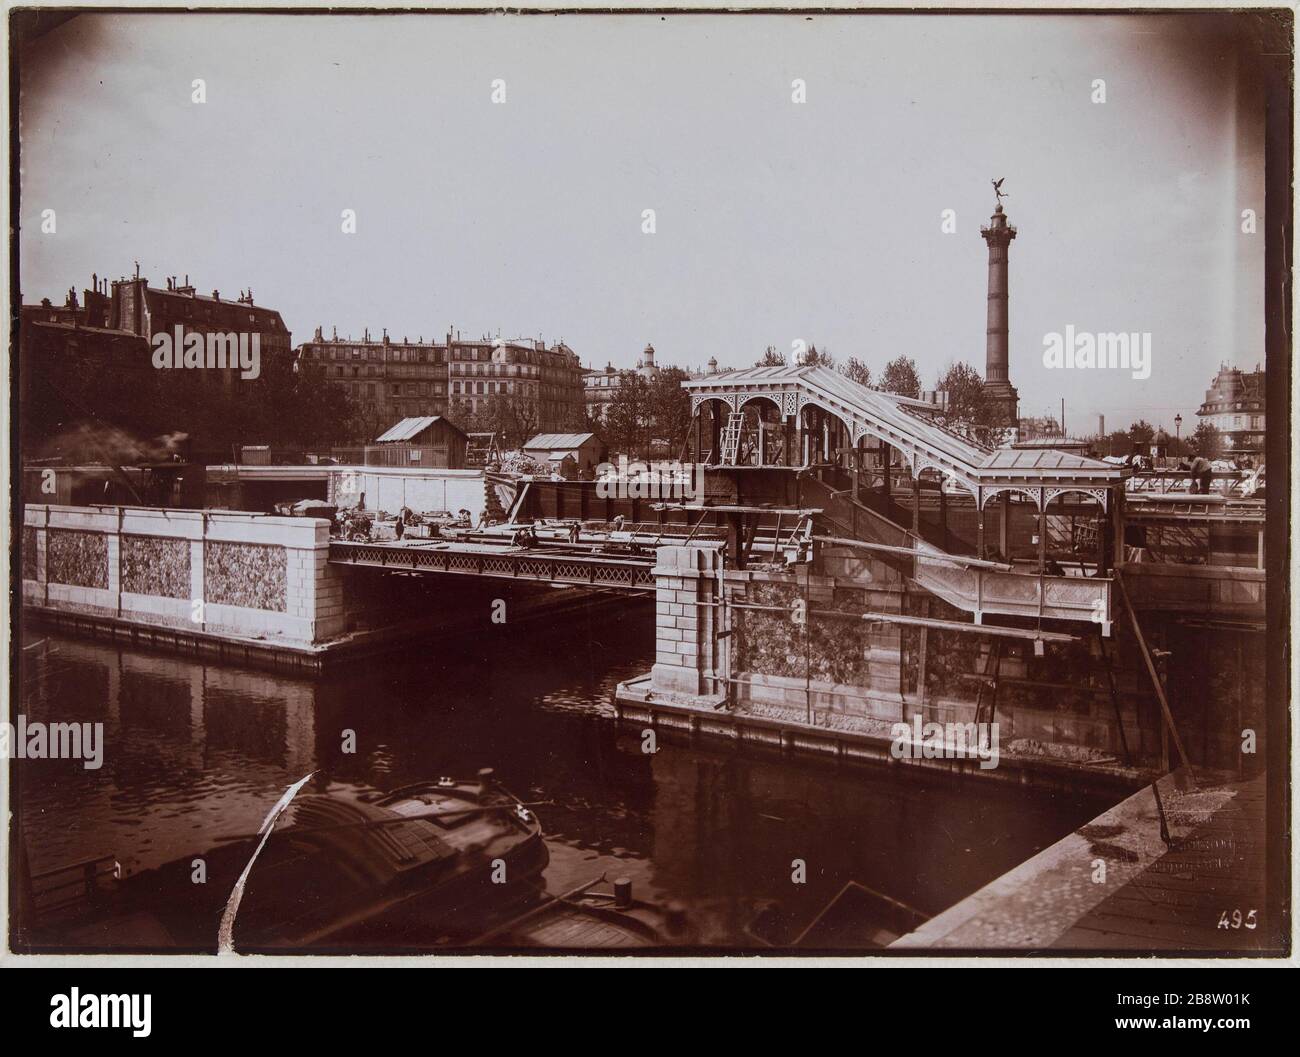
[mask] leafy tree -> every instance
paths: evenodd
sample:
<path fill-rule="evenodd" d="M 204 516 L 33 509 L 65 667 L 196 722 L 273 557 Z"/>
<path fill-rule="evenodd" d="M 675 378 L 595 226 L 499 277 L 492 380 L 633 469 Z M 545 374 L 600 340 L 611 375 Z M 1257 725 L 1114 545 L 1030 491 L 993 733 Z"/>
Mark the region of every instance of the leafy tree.
<path fill-rule="evenodd" d="M 345 443 L 354 444 L 363 444 L 371 442 L 386 429 L 395 423 L 381 419 L 378 405 L 372 402 L 363 402 L 357 404 L 348 429 Z"/>
<path fill-rule="evenodd" d="M 765 367 L 784 366 L 786 362 L 785 354 L 777 349 L 773 346 L 769 345 L 765 350 L 761 358 L 754 365 L 758 367 Z"/>
<path fill-rule="evenodd" d="M 127 340 L 101 343 L 88 339 L 84 355 L 33 359 L 24 352 L 24 385 L 32 395 L 21 415 L 24 444 L 59 443 L 61 433 L 82 422 L 91 437 L 117 435 L 139 441 L 139 454 L 129 454 L 130 445 L 118 445 L 117 455 L 135 460 L 154 447 L 146 438 L 182 432 L 188 435 L 191 455 L 198 459 L 231 459 L 237 444 L 262 444 L 311 450 L 345 443 L 364 428 L 362 405 L 352 400 L 344 388 L 326 381 L 322 364 L 296 364 L 290 355 L 262 355 L 257 379 L 239 379 L 237 370 L 155 370 L 147 342 Z M 372 429 L 364 439 L 376 436 Z"/>
<path fill-rule="evenodd" d="M 516 397 L 506 397 L 510 402 L 510 412 L 512 425 L 521 446 L 540 432 L 540 406 L 536 400 L 521 399 Z M 581 425 L 583 419 L 576 412 L 567 425 L 574 428 Z"/>
<path fill-rule="evenodd" d="M 653 425 L 653 436 L 667 440 L 669 452 L 674 454 L 678 452 L 689 433 L 692 420 L 690 395 L 680 384 L 690 377 L 685 370 L 675 367 L 661 369 L 650 385 L 647 400 L 647 409 Z"/>
<path fill-rule="evenodd" d="M 584 401 L 566 405 L 561 417 L 561 428 L 566 431 L 573 432 L 589 432 L 587 425 L 588 418 Z M 528 405 L 534 412 L 534 421 L 536 418 L 536 404 Z"/>
<path fill-rule="evenodd" d="M 1155 437 L 1155 430 L 1153 426 L 1144 420 L 1139 420 L 1131 424 L 1128 432 L 1133 445 L 1148 450 Z"/>
<path fill-rule="evenodd" d="M 1186 454 L 1186 444 L 1181 439 L 1170 434 L 1162 427 L 1157 427 L 1154 438 L 1154 444 L 1163 448 L 1167 457 L 1176 457 Z"/>
<path fill-rule="evenodd" d="M 579 423 L 575 431 L 594 434 L 600 442 L 601 447 L 607 449 L 610 443 L 604 418 L 598 413 L 594 413 L 584 403 L 579 416 Z"/>
<path fill-rule="evenodd" d="M 1190 440 L 1193 449 L 1197 455 L 1210 459 L 1217 458 L 1223 451 L 1223 437 L 1220 431 L 1210 423 L 1206 421 L 1200 421 L 1197 425 Z"/>
<path fill-rule="evenodd" d="M 602 416 L 584 415 L 583 429 L 596 433 L 613 454 L 622 453 L 634 458 L 651 456 L 655 441 L 665 441 L 670 456 L 679 452 L 690 431 L 692 419 L 689 393 L 680 384 L 689 377 L 687 372 L 675 366 L 661 368 L 650 380 L 632 371 L 621 372 L 620 381 Z"/>
<path fill-rule="evenodd" d="M 950 364 L 944 373 L 938 378 L 937 388 L 947 394 L 946 417 L 952 420 L 970 425 L 991 425 L 995 411 L 985 397 L 985 389 L 982 377 L 974 367 L 964 361 Z"/>
<path fill-rule="evenodd" d="M 805 360 L 805 365 L 812 366 L 823 366 L 829 368 L 834 368 L 835 364 L 835 359 L 827 350 L 819 350 L 814 343 L 809 348 Z"/>
<path fill-rule="evenodd" d="M 853 382 L 867 388 L 872 388 L 872 372 L 868 365 L 855 357 L 851 357 L 839 367 L 840 373 Z"/>
<path fill-rule="evenodd" d="M 473 410 L 468 399 L 458 396 L 449 400 L 446 416 L 449 421 L 466 433 L 484 431 L 477 412 Z"/>
<path fill-rule="evenodd" d="M 605 432 L 610 446 L 614 451 L 627 454 L 631 457 L 642 457 L 648 454 L 652 433 L 652 414 L 650 385 L 641 375 L 627 371 L 609 404 L 605 422 Z"/>
<path fill-rule="evenodd" d="M 475 417 L 480 428 L 478 431 L 495 433 L 499 443 L 503 449 L 515 449 L 530 438 L 522 436 L 517 420 L 516 409 L 510 396 L 494 394 L 479 401 L 479 408 Z"/>
<path fill-rule="evenodd" d="M 286 359 L 272 362 L 267 378 L 268 385 L 254 402 L 260 433 L 272 442 L 294 447 L 322 448 L 345 443 L 356 433 L 364 417 L 364 409 L 341 386 L 330 384 L 326 379 L 323 364 L 303 363 L 294 368 Z M 373 433 L 364 439 L 373 439 Z"/>
<path fill-rule="evenodd" d="M 490 432 L 496 434 L 498 442 L 503 449 L 517 449 L 539 432 L 539 418 L 537 402 L 502 393 L 479 397 L 476 407 L 472 408 L 469 401 L 462 397 L 453 398 L 445 416 L 465 432 Z M 582 424 L 575 419 L 571 427 L 577 429 Z"/>
<path fill-rule="evenodd" d="M 882 374 L 878 388 L 882 391 L 912 398 L 919 397 L 921 387 L 915 361 L 905 356 L 901 355 L 886 365 Z"/>

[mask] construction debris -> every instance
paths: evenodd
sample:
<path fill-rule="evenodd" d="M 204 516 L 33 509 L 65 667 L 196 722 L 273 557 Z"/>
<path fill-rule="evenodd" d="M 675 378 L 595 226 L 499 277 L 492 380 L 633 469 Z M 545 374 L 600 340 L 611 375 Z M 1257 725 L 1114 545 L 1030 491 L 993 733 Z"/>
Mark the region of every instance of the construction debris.
<path fill-rule="evenodd" d="M 357 508 L 348 508 L 337 511 L 330 535 L 345 541 L 375 541 L 392 542 L 408 538 L 425 540 L 440 538 L 446 530 L 470 530 L 473 526 L 473 517 L 470 511 L 463 509 L 454 514 L 444 510 L 418 512 L 404 506 L 396 514 L 385 511 L 368 511 Z"/>
<path fill-rule="evenodd" d="M 519 450 L 502 453 L 498 470 L 514 474 L 550 477 L 551 469 L 549 465 L 525 454 Z"/>

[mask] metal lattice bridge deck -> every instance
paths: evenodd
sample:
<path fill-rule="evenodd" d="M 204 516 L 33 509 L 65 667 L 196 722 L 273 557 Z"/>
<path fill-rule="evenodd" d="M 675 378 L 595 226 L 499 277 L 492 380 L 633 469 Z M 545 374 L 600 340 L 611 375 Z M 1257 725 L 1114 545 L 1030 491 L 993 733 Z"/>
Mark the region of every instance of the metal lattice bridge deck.
<path fill-rule="evenodd" d="M 653 551 L 642 556 L 560 553 L 475 543 L 359 542 L 330 541 L 329 560 L 333 563 L 415 573 L 458 574 L 565 585 L 594 587 L 632 592 L 653 591 L 655 587 Z"/>

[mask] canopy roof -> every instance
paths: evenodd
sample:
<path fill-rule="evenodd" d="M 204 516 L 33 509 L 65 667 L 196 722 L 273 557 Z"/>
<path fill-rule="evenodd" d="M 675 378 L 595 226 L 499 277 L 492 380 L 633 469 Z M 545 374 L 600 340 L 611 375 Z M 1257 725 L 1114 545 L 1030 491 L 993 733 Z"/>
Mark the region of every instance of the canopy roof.
<path fill-rule="evenodd" d="M 933 420 L 938 407 L 919 400 L 867 388 L 824 366 L 775 366 L 731 370 L 681 382 L 692 398 L 692 413 L 706 400 L 717 399 L 727 404 L 734 413 L 748 401 L 760 397 L 772 400 L 787 419 L 810 403 L 830 412 L 844 423 L 855 444 L 865 435 L 881 438 L 904 454 L 914 474 L 930 468 L 960 481 L 983 501 L 987 494 L 1016 487 L 1050 489 L 1070 488 L 1107 489 L 1120 483 L 1132 470 L 1055 449 L 1026 450 L 1007 448 L 991 450 Z"/>

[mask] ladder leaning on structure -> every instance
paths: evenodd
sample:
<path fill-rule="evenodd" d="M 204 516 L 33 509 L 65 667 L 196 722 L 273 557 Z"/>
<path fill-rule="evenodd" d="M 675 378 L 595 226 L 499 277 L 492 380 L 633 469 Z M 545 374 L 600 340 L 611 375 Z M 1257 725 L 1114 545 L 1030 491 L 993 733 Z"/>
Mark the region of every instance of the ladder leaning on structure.
<path fill-rule="evenodd" d="M 743 414 L 734 412 L 729 415 L 728 421 L 722 433 L 721 440 L 721 457 L 723 465 L 735 465 L 737 460 L 743 420 Z"/>

